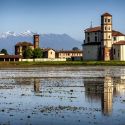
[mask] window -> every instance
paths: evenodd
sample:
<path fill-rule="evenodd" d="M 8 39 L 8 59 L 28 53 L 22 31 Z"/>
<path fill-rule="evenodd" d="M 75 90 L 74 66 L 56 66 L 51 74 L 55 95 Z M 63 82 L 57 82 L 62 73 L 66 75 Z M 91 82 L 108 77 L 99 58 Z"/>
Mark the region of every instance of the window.
<path fill-rule="evenodd" d="M 97 35 L 95 38 L 95 42 L 97 42 Z"/>
<path fill-rule="evenodd" d="M 108 22 L 110 22 L 110 19 L 108 19 Z"/>
<path fill-rule="evenodd" d="M 116 52 L 115 53 L 115 48 L 114 51 L 114 56 Z"/>
<path fill-rule="evenodd" d="M 116 37 L 113 37 L 113 41 L 116 41 Z"/>
<path fill-rule="evenodd" d="M 90 42 L 90 37 L 88 37 L 87 41 Z"/>
<path fill-rule="evenodd" d="M 111 30 L 110 27 L 109 25 L 109 30 Z"/>
<path fill-rule="evenodd" d="M 105 19 L 105 22 L 107 22 L 107 19 Z"/>
<path fill-rule="evenodd" d="M 107 27 L 105 25 L 105 30 L 107 30 Z"/>
<path fill-rule="evenodd" d="M 88 34 L 89 36 L 89 33 Z"/>
<path fill-rule="evenodd" d="M 94 34 L 97 35 L 97 33 Z"/>
<path fill-rule="evenodd" d="M 109 37 L 110 39 L 110 34 Z"/>
<path fill-rule="evenodd" d="M 119 56 L 119 49 L 118 51 L 118 58 Z"/>

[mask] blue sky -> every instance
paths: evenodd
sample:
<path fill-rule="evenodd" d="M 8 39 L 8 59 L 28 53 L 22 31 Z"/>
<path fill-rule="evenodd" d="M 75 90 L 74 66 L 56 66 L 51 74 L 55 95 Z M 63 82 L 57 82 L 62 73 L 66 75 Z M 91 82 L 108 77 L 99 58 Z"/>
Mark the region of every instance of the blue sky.
<path fill-rule="evenodd" d="M 108 12 L 112 14 L 113 16 L 113 28 L 122 32 L 125 33 L 125 4 L 125 0 L 0 0 L 0 32 L 14 31 L 15 32 L 22 32 L 28 30 L 30 30 L 34 32 L 45 33 L 60 33 L 58 34 L 66 33 L 75 38 L 78 40 L 82 40 L 84 36 L 84 29 L 89 28 L 92 20 L 94 26 L 100 25 L 100 15 L 104 13 L 104 12 Z"/>

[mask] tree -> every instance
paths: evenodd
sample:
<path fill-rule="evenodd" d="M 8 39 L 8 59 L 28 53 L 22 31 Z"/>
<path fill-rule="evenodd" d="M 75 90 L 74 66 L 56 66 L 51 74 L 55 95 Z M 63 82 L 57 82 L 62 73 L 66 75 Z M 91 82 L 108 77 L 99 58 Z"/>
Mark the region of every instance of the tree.
<path fill-rule="evenodd" d="M 35 48 L 33 52 L 33 58 L 41 58 L 43 55 L 43 53 L 41 49 L 39 48 Z"/>
<path fill-rule="evenodd" d="M 3 54 L 8 55 L 8 53 L 6 49 L 3 49 L 2 48 L 1 53 L 5 53 Z"/>
<path fill-rule="evenodd" d="M 27 59 L 30 58 L 34 57 L 33 56 L 33 51 L 29 46 L 23 53 L 23 57 Z"/>
<path fill-rule="evenodd" d="M 80 49 L 77 47 L 74 47 L 71 49 L 75 51 L 78 50 Z"/>

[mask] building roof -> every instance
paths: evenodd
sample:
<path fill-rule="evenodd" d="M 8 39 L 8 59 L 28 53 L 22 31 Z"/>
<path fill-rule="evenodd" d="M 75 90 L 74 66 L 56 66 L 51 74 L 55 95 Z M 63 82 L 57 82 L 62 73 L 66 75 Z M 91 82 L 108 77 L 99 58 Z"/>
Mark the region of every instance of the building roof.
<path fill-rule="evenodd" d="M 96 26 L 98 27 L 89 28 L 84 31 L 88 33 L 93 32 L 101 32 L 101 26 Z M 118 31 L 112 30 L 112 36 L 125 36 L 125 34 L 122 33 Z"/>
<path fill-rule="evenodd" d="M 112 16 L 112 15 L 106 12 L 107 13 L 102 14 L 102 16 Z"/>
<path fill-rule="evenodd" d="M 25 42 L 19 42 L 14 46 L 33 46 L 33 44 L 29 42 L 23 41 Z"/>
<path fill-rule="evenodd" d="M 112 35 L 113 36 L 125 36 L 125 34 L 122 33 L 118 31 L 113 30 Z"/>
<path fill-rule="evenodd" d="M 125 41 L 120 41 L 113 44 L 114 45 L 125 45 Z"/>
<path fill-rule="evenodd" d="M 101 26 L 97 26 L 97 27 L 88 28 L 84 31 L 87 32 L 97 32 L 101 31 Z"/>
<path fill-rule="evenodd" d="M 54 49 L 50 48 L 42 48 L 41 50 L 44 52 L 51 50 L 56 51 Z"/>
<path fill-rule="evenodd" d="M 56 53 L 82 53 L 84 51 L 80 50 L 58 50 L 60 51 L 56 51 Z"/>
<path fill-rule="evenodd" d="M 0 55 L 0 58 L 22 58 L 22 56 L 18 55 Z"/>

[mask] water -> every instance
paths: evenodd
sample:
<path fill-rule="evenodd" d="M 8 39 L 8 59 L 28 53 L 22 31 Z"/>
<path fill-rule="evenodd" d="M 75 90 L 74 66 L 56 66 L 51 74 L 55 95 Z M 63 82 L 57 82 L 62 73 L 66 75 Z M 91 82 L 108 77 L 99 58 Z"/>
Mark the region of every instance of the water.
<path fill-rule="evenodd" d="M 48 67 L 50 68 L 45 67 L 39 68 L 13 68 L 0 69 L 0 124 L 11 125 L 70 125 L 68 124 L 77 125 L 125 125 L 125 67 Z"/>

